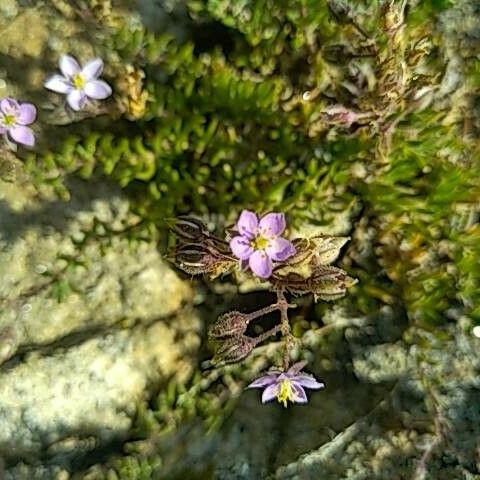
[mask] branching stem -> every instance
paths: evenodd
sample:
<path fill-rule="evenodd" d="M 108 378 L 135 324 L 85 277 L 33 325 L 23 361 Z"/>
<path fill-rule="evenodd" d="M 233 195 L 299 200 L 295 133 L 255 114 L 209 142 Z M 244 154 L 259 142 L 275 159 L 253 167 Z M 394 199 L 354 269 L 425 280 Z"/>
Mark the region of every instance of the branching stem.
<path fill-rule="evenodd" d="M 281 325 L 276 325 L 276 326 L 269 330 L 256 337 L 255 338 L 255 345 L 257 345 L 265 340 L 271 336 L 272 336 L 281 331 Z"/>

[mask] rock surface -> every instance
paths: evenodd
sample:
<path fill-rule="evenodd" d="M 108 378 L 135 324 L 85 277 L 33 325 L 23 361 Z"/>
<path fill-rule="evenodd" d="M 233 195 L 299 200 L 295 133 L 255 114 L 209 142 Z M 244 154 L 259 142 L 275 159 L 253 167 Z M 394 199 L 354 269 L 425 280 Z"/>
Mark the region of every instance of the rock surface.
<path fill-rule="evenodd" d="M 128 212 L 128 203 L 117 191 L 104 184 L 90 185 L 80 182 L 74 186 L 71 202 L 40 202 L 28 185 L 0 183 L 0 335 L 2 339 L 0 375 L 0 455 L 11 468 L 10 478 L 23 478 L 17 462 L 37 462 L 39 458 L 57 458 L 59 463 L 79 462 L 88 453 L 127 437 L 139 401 L 148 397 L 148 392 L 167 378 L 185 379 L 191 372 L 191 355 L 198 345 L 199 319 L 188 307 L 192 299 L 192 289 L 165 264 L 154 243 L 138 242 L 131 243 L 123 236 L 103 244 L 96 241 L 81 243 L 95 225 L 97 233 L 106 225 L 113 229 L 125 228 L 137 220 Z"/>

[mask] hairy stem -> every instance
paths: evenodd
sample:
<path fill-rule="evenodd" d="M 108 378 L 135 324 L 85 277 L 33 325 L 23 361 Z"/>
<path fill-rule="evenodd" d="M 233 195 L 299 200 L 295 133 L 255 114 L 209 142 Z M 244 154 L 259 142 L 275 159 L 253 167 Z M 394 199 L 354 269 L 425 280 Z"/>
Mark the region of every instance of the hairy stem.
<path fill-rule="evenodd" d="M 290 349 L 292 337 L 291 332 L 291 328 L 288 316 L 288 311 L 289 305 L 287 301 L 283 290 L 277 290 L 277 303 L 279 307 L 281 318 L 280 328 L 282 333 L 282 337 L 286 337 L 284 344 L 283 365 L 284 370 L 288 370 L 290 362 Z"/>
<path fill-rule="evenodd" d="M 279 309 L 279 307 L 278 302 L 274 304 L 270 305 L 259 310 L 255 311 L 251 313 L 246 316 L 246 321 L 249 322 L 252 320 L 265 315 Z"/>
<path fill-rule="evenodd" d="M 255 345 L 257 345 L 262 342 L 266 339 L 272 336 L 281 331 L 282 327 L 281 325 L 276 325 L 276 326 L 269 330 L 263 333 L 255 338 Z"/>

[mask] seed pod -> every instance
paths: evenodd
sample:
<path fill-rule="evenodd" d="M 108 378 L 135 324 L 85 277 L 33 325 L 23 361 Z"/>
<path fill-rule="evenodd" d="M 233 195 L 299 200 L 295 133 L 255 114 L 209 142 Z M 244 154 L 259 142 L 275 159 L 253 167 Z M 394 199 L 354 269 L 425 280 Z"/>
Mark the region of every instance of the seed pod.
<path fill-rule="evenodd" d="M 173 249 L 173 251 L 169 254 L 168 259 L 183 271 L 191 275 L 207 274 L 212 280 L 220 275 L 229 271 L 234 267 L 236 263 L 233 259 L 219 251 L 210 243 L 204 242 L 202 243 L 189 243 L 181 244 Z"/>
<path fill-rule="evenodd" d="M 174 251 L 174 256 L 177 263 L 201 263 L 204 258 L 208 253 L 202 245 L 198 244 L 188 243 L 190 244 L 179 245 Z"/>
<path fill-rule="evenodd" d="M 348 276 L 345 271 L 335 267 L 317 266 L 314 270 L 311 282 L 312 290 L 315 301 L 318 299 L 329 301 L 343 297 L 346 293 L 347 288 L 356 283 L 356 280 Z"/>
<path fill-rule="evenodd" d="M 211 339 L 220 339 L 235 336 L 239 336 L 245 333 L 249 320 L 249 316 L 237 311 L 232 311 L 220 316 L 217 320 L 209 329 L 208 334 Z"/>
<path fill-rule="evenodd" d="M 193 244 L 186 244 L 177 247 L 172 253 L 172 258 L 177 267 L 189 274 L 194 275 L 207 273 L 216 259 L 205 250 L 201 245 Z"/>
<path fill-rule="evenodd" d="M 340 268 L 322 265 L 317 265 L 311 267 L 311 274 L 306 277 L 294 272 L 287 273 L 286 275 L 279 275 L 277 271 L 272 280 L 272 284 L 277 288 L 285 288 L 291 293 L 301 295 L 312 293 L 314 294 L 315 299 L 330 300 L 340 298 L 345 295 L 347 288 L 357 282 L 350 277 Z"/>
<path fill-rule="evenodd" d="M 254 337 L 240 336 L 232 337 L 222 342 L 220 347 L 212 360 L 212 364 L 225 363 L 235 363 L 245 358 L 252 351 L 256 344 Z"/>
<path fill-rule="evenodd" d="M 208 229 L 202 222 L 197 219 L 187 216 L 180 216 L 172 221 L 171 226 L 171 230 L 175 233 L 182 239 L 188 241 L 199 241 L 204 237 L 209 235 Z"/>
<path fill-rule="evenodd" d="M 323 56 L 327 62 L 338 64 L 344 64 L 348 62 L 353 56 L 350 46 L 339 44 L 325 46 L 322 50 Z"/>
<path fill-rule="evenodd" d="M 349 5 L 344 2 L 340 0 L 327 0 L 327 7 L 331 17 L 340 24 L 347 24 L 350 22 L 351 12 Z"/>

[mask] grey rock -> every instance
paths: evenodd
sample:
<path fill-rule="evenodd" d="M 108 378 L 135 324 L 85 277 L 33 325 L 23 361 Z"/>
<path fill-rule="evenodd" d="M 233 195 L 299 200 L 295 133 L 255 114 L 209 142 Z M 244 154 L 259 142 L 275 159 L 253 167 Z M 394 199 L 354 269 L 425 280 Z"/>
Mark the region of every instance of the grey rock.
<path fill-rule="evenodd" d="M 158 387 L 166 379 L 186 380 L 192 370 L 192 356 L 199 344 L 200 320 L 190 308 L 193 298 L 191 286 L 180 279 L 163 260 L 155 242 L 129 241 L 125 236 L 112 234 L 110 240 L 99 240 L 103 227 L 120 230 L 139 221 L 129 212 L 127 200 L 110 185 L 81 182 L 72 186 L 72 198 L 69 202 L 41 201 L 28 185 L 0 183 L 0 317 L 1 354 L 0 377 L 0 455 L 9 463 L 8 477 L 21 479 L 29 464 L 36 464 L 44 457 L 59 465 L 67 466 L 79 461 L 90 452 L 127 438 L 138 403 L 147 399 L 152 386 Z M 32 470 L 33 478 L 57 478 L 47 469 L 51 477 L 43 477 L 42 468 Z M 81 245 L 77 240 L 87 238 L 94 230 L 97 234 Z"/>

